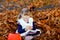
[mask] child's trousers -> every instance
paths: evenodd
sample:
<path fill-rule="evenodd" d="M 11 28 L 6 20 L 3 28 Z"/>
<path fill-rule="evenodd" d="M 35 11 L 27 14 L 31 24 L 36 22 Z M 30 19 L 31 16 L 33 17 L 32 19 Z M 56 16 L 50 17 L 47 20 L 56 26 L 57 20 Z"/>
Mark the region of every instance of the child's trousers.
<path fill-rule="evenodd" d="M 26 36 L 24 40 L 32 40 L 33 38 L 33 36 Z"/>

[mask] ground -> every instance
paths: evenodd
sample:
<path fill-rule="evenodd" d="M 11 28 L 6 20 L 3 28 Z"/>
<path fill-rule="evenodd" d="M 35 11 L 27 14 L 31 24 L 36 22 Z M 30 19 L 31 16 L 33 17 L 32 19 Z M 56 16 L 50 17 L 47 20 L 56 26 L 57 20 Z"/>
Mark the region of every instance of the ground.
<path fill-rule="evenodd" d="M 19 14 L 20 13 L 22 8 L 27 7 L 28 7 L 28 11 L 29 10 L 31 15 L 34 19 L 34 20 L 36 27 L 42 31 L 41 35 L 35 38 L 35 40 L 60 40 L 60 0 L 55 1 L 57 0 L 55 0 L 51 1 L 53 0 L 47 1 L 49 0 L 43 0 L 39 1 L 35 0 L 36 1 L 32 0 L 34 1 L 30 0 L 31 1 L 23 0 L 25 1 L 21 0 L 20 1 L 18 0 L 7 0 L 0 2 L 0 40 L 7 40 L 8 35 L 11 31 L 11 33 L 15 33 L 15 32 L 17 28 L 17 18 Z M 34 8 L 33 9 L 33 7 L 34 7 Z M 34 9 L 35 9 L 35 10 L 34 11 Z"/>

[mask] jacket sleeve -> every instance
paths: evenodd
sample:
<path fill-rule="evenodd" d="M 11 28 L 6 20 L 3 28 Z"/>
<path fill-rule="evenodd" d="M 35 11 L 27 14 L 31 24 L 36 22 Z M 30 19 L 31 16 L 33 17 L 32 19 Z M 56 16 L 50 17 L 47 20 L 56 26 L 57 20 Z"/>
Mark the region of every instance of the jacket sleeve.
<path fill-rule="evenodd" d="M 35 22 L 33 22 L 33 30 L 36 30 Z"/>
<path fill-rule="evenodd" d="M 19 24 L 18 25 L 18 33 L 24 33 L 25 31 L 26 30 L 21 28 L 23 27 Z"/>
<path fill-rule="evenodd" d="M 33 18 L 29 18 L 29 23 L 32 27 L 33 25 Z"/>

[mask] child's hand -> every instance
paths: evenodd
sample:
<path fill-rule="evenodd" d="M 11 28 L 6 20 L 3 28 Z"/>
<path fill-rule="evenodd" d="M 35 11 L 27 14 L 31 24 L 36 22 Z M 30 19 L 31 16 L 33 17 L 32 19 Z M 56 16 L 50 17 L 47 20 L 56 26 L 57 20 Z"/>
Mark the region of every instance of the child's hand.
<path fill-rule="evenodd" d="M 27 26 L 25 29 L 26 31 L 31 30 L 32 30 L 32 27 L 31 26 Z"/>

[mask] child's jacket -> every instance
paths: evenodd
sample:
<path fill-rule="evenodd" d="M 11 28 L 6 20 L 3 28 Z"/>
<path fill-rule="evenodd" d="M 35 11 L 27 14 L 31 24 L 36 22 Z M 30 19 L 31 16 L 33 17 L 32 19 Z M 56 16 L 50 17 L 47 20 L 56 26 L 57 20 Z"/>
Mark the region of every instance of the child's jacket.
<path fill-rule="evenodd" d="M 29 18 L 29 22 L 27 23 L 21 18 L 22 19 L 18 19 L 18 33 L 22 33 L 26 32 L 25 29 L 27 26 L 32 26 L 34 28 L 31 30 L 35 30 L 36 28 L 33 21 L 33 18 Z"/>

